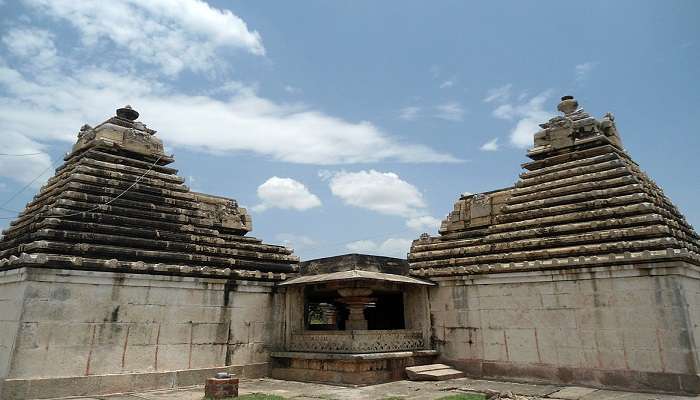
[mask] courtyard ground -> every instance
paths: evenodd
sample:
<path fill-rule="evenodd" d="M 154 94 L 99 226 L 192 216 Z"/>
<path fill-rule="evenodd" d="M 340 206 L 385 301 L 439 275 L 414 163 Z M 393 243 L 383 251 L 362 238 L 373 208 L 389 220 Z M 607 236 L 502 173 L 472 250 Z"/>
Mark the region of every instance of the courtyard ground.
<path fill-rule="evenodd" d="M 700 396 L 693 397 L 605 390 L 569 386 L 538 384 L 528 384 L 470 379 L 464 378 L 438 382 L 425 382 L 399 381 L 364 387 L 345 387 L 321 384 L 266 379 L 242 379 L 239 390 L 241 396 L 256 393 L 278 396 L 271 399 L 318 400 L 392 400 L 406 399 L 414 400 L 461 399 L 460 393 L 466 395 L 478 392 L 500 392 L 506 398 L 521 400 L 542 398 L 570 400 L 679 400 L 700 399 Z M 176 391 L 156 391 L 140 393 L 72 398 L 82 400 L 201 400 L 203 396 L 203 387 L 195 387 Z"/>

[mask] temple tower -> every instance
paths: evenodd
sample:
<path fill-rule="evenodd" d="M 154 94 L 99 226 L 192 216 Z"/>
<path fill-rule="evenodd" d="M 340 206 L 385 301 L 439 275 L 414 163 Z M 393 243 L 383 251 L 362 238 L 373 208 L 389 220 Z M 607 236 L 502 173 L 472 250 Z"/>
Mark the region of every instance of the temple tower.
<path fill-rule="evenodd" d="M 700 393 L 698 342 L 700 338 L 700 238 L 658 186 L 640 169 L 623 147 L 611 113 L 598 120 L 586 113 L 572 96 L 564 96 L 557 109 L 564 115 L 551 118 L 536 135 L 519 181 L 513 187 L 461 197 L 442 224 L 437 238 L 424 235 L 413 243 L 409 257 L 412 274 L 439 282 L 431 294 L 434 339 L 443 357 L 477 376 L 534 379 L 602 386 Z"/>
<path fill-rule="evenodd" d="M 106 393 L 200 384 L 204 375 L 223 369 L 250 376 L 262 376 L 267 373 L 268 347 L 275 334 L 273 285 L 298 270 L 298 259 L 288 248 L 266 244 L 246 235 L 251 229 L 251 216 L 232 199 L 192 192 L 169 164 L 174 161 L 153 131 L 137 120 L 139 114 L 127 105 L 106 121 L 93 128 L 85 124 L 79 131 L 78 139 L 65 161 L 3 235 L 0 244 L 0 366 L 1 398 L 37 398 L 43 387 L 64 388 L 65 392 L 50 391 L 54 396 Z"/>

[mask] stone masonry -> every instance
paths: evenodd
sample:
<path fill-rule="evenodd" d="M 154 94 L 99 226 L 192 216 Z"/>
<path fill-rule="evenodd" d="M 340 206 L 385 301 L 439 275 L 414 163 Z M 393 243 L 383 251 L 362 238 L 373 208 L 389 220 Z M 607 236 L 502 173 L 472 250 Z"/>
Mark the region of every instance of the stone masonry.
<path fill-rule="evenodd" d="M 251 229 L 251 217 L 235 200 L 192 192 L 168 165 L 173 161 L 153 131 L 137 120 L 138 112 L 125 106 L 113 117 L 94 128 L 85 125 L 79 132 L 77 142 L 57 171 L 0 238 L 0 398 L 11 398 L 11 393 L 20 393 L 17 398 L 37 398 L 45 387 L 53 388 L 45 393 L 69 395 L 108 393 L 197 384 L 220 369 L 248 376 L 266 376 L 269 349 L 275 329 L 273 284 L 298 271 L 298 258 L 286 247 L 265 244 L 246 235 Z"/>
<path fill-rule="evenodd" d="M 557 108 L 564 114 L 542 124 L 527 155 L 533 160 L 523 165 L 525 169 L 515 187 L 461 197 L 440 228 L 440 237 L 424 235 L 413 243 L 409 257 L 412 274 L 439 282 L 439 287 L 431 289 L 431 316 L 433 320 L 433 336 L 443 359 L 460 366 L 476 376 L 569 382 L 591 385 L 700 393 L 700 360 L 696 341 L 700 339 L 700 299 L 698 295 L 700 264 L 698 235 L 662 191 L 639 167 L 624 150 L 611 113 L 598 120 L 579 108 L 577 101 L 567 95 Z"/>

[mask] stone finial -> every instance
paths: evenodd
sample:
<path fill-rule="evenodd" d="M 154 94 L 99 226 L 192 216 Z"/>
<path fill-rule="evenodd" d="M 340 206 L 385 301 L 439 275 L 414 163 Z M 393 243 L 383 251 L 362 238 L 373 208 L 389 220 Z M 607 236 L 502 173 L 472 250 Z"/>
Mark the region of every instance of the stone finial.
<path fill-rule="evenodd" d="M 573 96 L 568 95 L 562 97 L 560 102 L 557 107 L 558 110 L 566 115 L 572 113 L 578 109 L 578 103 Z"/>
<path fill-rule="evenodd" d="M 135 110 L 129 105 L 127 105 L 123 107 L 116 110 L 116 113 L 118 117 L 126 119 L 130 121 L 134 121 L 135 120 L 139 117 L 139 113 Z"/>

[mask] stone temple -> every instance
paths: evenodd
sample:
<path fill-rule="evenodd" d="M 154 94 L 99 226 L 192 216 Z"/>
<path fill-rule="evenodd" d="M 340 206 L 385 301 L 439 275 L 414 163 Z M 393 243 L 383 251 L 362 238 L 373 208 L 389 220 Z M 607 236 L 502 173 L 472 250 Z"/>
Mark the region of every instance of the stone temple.
<path fill-rule="evenodd" d="M 245 377 L 263 377 L 363 385 L 425 375 L 433 378 L 466 376 L 682 393 L 700 393 L 700 238 L 674 205 L 625 151 L 611 113 L 598 120 L 581 109 L 575 99 L 566 95 L 557 108 L 563 115 L 542 123 L 519 180 L 513 187 L 460 197 L 435 236 L 425 234 L 413 242 L 407 260 L 363 255 L 346 255 L 300 262 L 291 250 L 247 236 L 252 228 L 250 215 L 233 200 L 190 191 L 171 163 L 154 131 L 137 121 L 139 114 L 128 106 L 97 127 L 84 126 L 64 163 L 4 233 L 0 241 L 0 399 L 20 399 L 123 392 L 194 385 L 223 370 Z M 434 369 L 436 361 L 450 366 Z"/>

